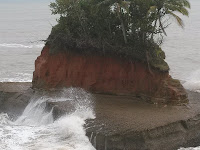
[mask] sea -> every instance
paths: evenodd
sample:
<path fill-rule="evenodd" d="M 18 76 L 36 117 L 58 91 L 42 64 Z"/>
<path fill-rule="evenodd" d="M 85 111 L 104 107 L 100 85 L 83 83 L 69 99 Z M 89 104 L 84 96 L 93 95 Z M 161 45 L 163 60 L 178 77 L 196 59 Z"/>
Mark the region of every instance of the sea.
<path fill-rule="evenodd" d="M 85 127 L 84 129 L 85 120 L 95 118 L 91 102 L 91 97 L 89 93 L 75 89 L 64 89 L 59 98 L 58 97 L 52 98 L 42 95 L 40 96 L 36 95 L 31 98 L 30 103 L 26 108 L 23 113 L 18 119 L 14 121 L 5 113 L 0 114 L 0 150 L 95 150 L 95 147 L 92 146 L 89 140 L 85 135 Z M 47 39 L 52 27 L 56 24 L 56 20 L 59 16 L 52 16 L 49 8 L 50 0 L 37 0 L 33 1 L 29 0 L 0 0 L 0 82 L 31 82 L 34 69 L 34 61 L 39 56 L 44 45 L 43 40 Z M 167 30 L 167 35 L 164 39 L 162 47 L 166 54 L 166 60 L 170 67 L 170 74 L 172 77 L 180 80 L 186 89 L 197 92 L 200 92 L 200 14 L 199 10 L 200 6 L 200 0 L 190 0 L 191 6 L 190 17 L 186 17 L 182 16 L 185 25 L 183 29 L 178 26 L 173 18 L 169 18 L 170 27 Z M 75 111 L 69 113 L 62 117 L 57 121 L 53 121 L 52 111 L 46 112 L 45 107 L 46 101 L 76 101 Z M 195 148 L 182 148 L 179 150 L 200 150 L 200 146 Z M 81 93 L 78 98 L 77 96 L 77 92 Z"/>

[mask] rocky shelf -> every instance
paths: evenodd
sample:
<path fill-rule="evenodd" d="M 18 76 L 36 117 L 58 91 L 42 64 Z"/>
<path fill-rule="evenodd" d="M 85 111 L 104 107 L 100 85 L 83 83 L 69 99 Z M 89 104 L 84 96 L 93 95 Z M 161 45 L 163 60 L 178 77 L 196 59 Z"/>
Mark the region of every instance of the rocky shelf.
<path fill-rule="evenodd" d="M 97 94 L 93 94 L 94 109 L 96 116 L 96 118 L 92 120 L 87 120 L 86 129 L 88 137 L 97 150 L 162 150 L 176 150 L 181 147 L 199 146 L 200 140 L 200 93 L 188 92 L 189 100 L 189 104 L 178 106 L 162 105 L 148 104 L 135 97 L 127 96 L 120 96 Z M 31 87 L 31 83 L 0 83 L 0 112 L 6 112 L 12 116 L 20 115 L 27 104 L 34 91 Z M 55 107 L 54 112 L 55 119 L 68 111 L 70 104 L 61 102 L 47 104 L 50 107 Z"/>

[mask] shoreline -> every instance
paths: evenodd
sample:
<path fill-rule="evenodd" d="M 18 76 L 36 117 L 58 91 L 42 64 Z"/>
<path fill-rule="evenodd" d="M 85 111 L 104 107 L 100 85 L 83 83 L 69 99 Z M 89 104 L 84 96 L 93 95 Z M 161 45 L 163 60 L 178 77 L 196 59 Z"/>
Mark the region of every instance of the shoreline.
<path fill-rule="evenodd" d="M 0 91 L 5 92 L 21 92 L 25 91 L 32 86 L 32 83 L 30 82 L 0 82 Z"/>
<path fill-rule="evenodd" d="M 200 109 L 199 111 L 200 103 L 200 93 L 190 92 L 188 90 L 189 104 L 184 106 L 154 105 L 139 101 L 137 98 L 126 96 L 120 96 L 97 94 L 93 94 L 94 110 L 96 117 L 94 120 L 87 120 L 87 124 L 85 126 L 87 135 L 97 150 L 105 150 L 105 146 L 109 150 L 123 150 L 124 148 L 128 150 L 142 150 L 146 149 L 151 150 L 176 150 L 181 147 L 192 147 L 200 145 Z M 15 110 L 14 113 L 19 115 L 29 102 L 29 98 L 34 94 L 34 90 L 30 89 L 32 83 L 18 83 L 6 82 L 4 83 L 0 83 L 0 102 L 4 99 L 0 109 L 1 111 L 7 112 Z M 54 112 L 55 116 L 60 116 L 66 112 L 68 104 L 59 102 L 49 104 L 49 107 L 54 107 L 56 108 Z M 2 97 L 2 93 L 4 93 L 4 97 Z"/>

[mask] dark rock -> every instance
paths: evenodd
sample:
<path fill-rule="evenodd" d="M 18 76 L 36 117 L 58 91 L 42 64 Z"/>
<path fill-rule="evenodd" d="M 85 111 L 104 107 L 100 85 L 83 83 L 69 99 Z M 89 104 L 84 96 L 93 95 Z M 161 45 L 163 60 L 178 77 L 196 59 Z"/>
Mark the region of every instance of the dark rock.
<path fill-rule="evenodd" d="M 22 114 L 25 108 L 28 104 L 30 99 L 32 96 L 34 92 L 32 89 L 30 89 L 31 84 L 29 83 L 0 83 L 0 112 L 5 112 L 14 119 L 18 116 Z"/>
<path fill-rule="evenodd" d="M 139 98 L 128 96 L 105 95 L 99 94 L 94 94 L 93 97 L 94 111 L 96 115 L 95 119 L 87 120 L 85 126 L 87 135 L 91 142 L 97 150 L 176 150 L 181 147 L 200 146 L 200 93 L 188 92 L 190 103 L 187 105 L 178 106 L 162 105 L 154 105 L 142 102 Z M 1 106 L 0 111 L 4 110 L 12 115 L 20 114 L 28 102 L 31 96 L 36 92 L 46 95 L 46 92 L 40 91 L 33 91 L 32 89 L 28 89 L 19 93 L 14 91 L 8 92 L 0 90 L 0 98 Z M 61 101 L 59 102 L 47 102 L 48 110 L 54 109 L 54 118 L 56 119 L 63 115 L 63 114 L 73 112 L 75 108 L 73 101 Z M 56 92 L 52 92 L 48 92 L 49 96 L 55 96 Z"/>
<path fill-rule="evenodd" d="M 75 109 L 74 104 L 70 101 L 66 101 L 64 102 L 47 102 L 47 109 L 49 112 L 52 108 L 53 110 L 53 114 L 54 120 L 55 120 L 66 114 L 68 114 L 75 111 Z"/>

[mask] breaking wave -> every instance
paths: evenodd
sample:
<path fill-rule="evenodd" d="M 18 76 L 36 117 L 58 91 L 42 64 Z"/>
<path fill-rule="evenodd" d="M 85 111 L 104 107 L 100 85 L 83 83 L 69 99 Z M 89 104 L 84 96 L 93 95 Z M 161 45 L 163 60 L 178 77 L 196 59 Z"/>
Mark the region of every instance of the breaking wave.
<path fill-rule="evenodd" d="M 185 88 L 191 91 L 198 92 L 200 92 L 200 70 L 197 70 L 193 72 L 186 80 L 186 81 L 183 85 Z"/>
<path fill-rule="evenodd" d="M 200 150 L 200 147 L 192 148 L 193 147 L 189 148 L 181 148 L 178 150 Z"/>
<path fill-rule="evenodd" d="M 4 71 L 0 72 L 0 82 L 32 82 L 32 76 L 34 75 L 27 73 L 17 73 L 3 72 Z"/>
<path fill-rule="evenodd" d="M 22 115 L 15 121 L 11 121 L 8 115 L 4 113 L 0 115 L 0 149 L 7 150 L 70 150 L 96 150 L 91 144 L 86 134 L 84 126 L 86 119 L 92 119 L 95 117 L 92 106 L 90 94 L 80 89 L 69 88 L 64 90 L 60 93 L 53 97 L 45 96 L 47 95 L 39 96 L 37 95 L 32 98 L 30 103 L 25 109 Z M 47 102 L 61 102 L 65 102 L 69 101 L 75 109 L 67 113 L 63 116 L 58 119 L 59 120 L 54 121 L 53 116 L 53 108 L 47 111 Z"/>
<path fill-rule="evenodd" d="M 28 49 L 37 48 L 41 48 L 45 45 L 43 44 L 37 44 L 33 45 L 31 44 L 27 45 L 14 43 L 9 44 L 7 43 L 2 43 L 1 42 L 0 47 L 11 48 L 30 48 Z"/>

